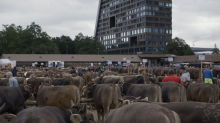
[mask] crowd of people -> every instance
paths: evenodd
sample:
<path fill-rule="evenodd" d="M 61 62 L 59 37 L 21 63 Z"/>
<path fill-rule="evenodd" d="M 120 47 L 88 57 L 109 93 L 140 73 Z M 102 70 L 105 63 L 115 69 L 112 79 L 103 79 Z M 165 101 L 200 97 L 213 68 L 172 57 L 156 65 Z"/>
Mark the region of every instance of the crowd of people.
<path fill-rule="evenodd" d="M 182 84 L 187 81 L 190 81 L 190 73 L 185 69 L 188 67 L 184 66 L 183 66 L 178 68 L 180 72 L 181 76 L 179 77 L 175 75 L 174 74 L 174 70 L 169 70 L 169 75 L 165 77 L 162 81 L 163 82 L 176 82 L 180 84 Z M 8 80 L 8 86 L 12 87 L 19 86 L 18 81 L 14 78 L 17 74 L 18 71 L 15 66 L 14 68 L 11 72 L 7 72 L 6 75 L 6 76 Z M 205 66 L 205 70 L 203 72 L 203 77 L 204 83 L 208 83 L 213 84 L 212 80 L 213 78 L 213 76 L 212 71 L 211 71 L 209 66 Z M 85 69 L 88 71 L 93 72 L 97 72 L 99 73 L 99 77 L 104 71 L 111 71 L 109 70 L 114 69 L 114 67 L 110 68 L 111 67 L 102 67 L 100 66 L 96 68 L 97 67 L 91 67 L 91 66 Z M 137 76 L 137 84 L 142 84 L 146 83 L 144 81 L 143 75 L 144 77 L 146 73 L 145 69 L 141 68 L 140 68 L 138 72 L 139 74 Z M 76 69 L 75 67 L 71 67 L 71 69 L 70 74 L 74 74 L 79 76 L 82 77 L 83 77 L 83 73 L 82 69 Z M 168 70 L 168 67 L 166 66 L 163 67 L 164 70 Z M 153 69 L 156 69 L 156 67 L 153 67 Z M 46 70 L 50 69 L 48 68 L 48 66 Z"/>

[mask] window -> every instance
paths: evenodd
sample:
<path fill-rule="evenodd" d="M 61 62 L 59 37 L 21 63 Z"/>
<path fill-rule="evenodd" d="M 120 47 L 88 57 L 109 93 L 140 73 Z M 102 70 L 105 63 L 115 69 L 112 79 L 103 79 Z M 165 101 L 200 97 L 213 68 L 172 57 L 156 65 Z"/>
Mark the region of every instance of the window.
<path fill-rule="evenodd" d="M 158 29 L 153 29 L 153 31 L 154 33 L 158 33 Z"/>
<path fill-rule="evenodd" d="M 153 48 L 151 47 L 146 47 L 146 51 L 148 52 L 152 52 Z"/>
<path fill-rule="evenodd" d="M 156 47 L 154 47 L 153 50 L 154 52 L 158 52 L 160 50 Z"/>
<path fill-rule="evenodd" d="M 157 7 L 153 7 L 153 10 L 158 11 L 159 11 L 159 8 Z"/>
<path fill-rule="evenodd" d="M 166 6 L 171 7 L 172 7 L 172 3 L 166 3 Z"/>

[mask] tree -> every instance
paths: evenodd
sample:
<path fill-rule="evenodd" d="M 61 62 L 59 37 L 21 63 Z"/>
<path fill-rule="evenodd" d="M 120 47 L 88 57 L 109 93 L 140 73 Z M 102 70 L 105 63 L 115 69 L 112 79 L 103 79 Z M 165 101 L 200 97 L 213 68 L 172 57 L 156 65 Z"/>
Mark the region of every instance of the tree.
<path fill-rule="evenodd" d="M 0 31 L 0 51 L 2 51 L 2 53 L 9 54 L 9 53 L 12 54 L 56 54 L 60 53 L 58 48 L 56 44 L 52 41 L 51 37 L 45 32 L 42 31 L 41 27 L 34 22 L 30 24 L 32 25 L 27 26 L 24 30 L 21 26 L 17 26 L 16 28 L 15 24 L 11 24 L 10 26 L 6 25 L 3 25 L 3 29 L 4 30 Z"/>
<path fill-rule="evenodd" d="M 105 54 L 104 49 L 105 51 L 105 48 L 103 44 L 101 44 L 101 41 L 100 43 L 96 37 L 93 37 L 85 36 L 81 33 L 79 33 L 75 38 L 74 42 L 75 44 L 75 53 L 78 54 L 99 54 L 97 53 L 101 54 Z"/>
<path fill-rule="evenodd" d="M 185 40 L 181 39 L 182 38 L 175 37 L 173 40 L 168 43 L 164 51 L 162 52 L 165 54 L 172 54 L 181 56 L 188 55 L 194 55 L 194 53 L 188 44 L 186 44 Z"/>
<path fill-rule="evenodd" d="M 214 48 L 212 51 L 212 54 L 219 54 L 220 50 L 219 52 L 219 47 L 218 49 L 216 44 L 215 43 Z"/>
<path fill-rule="evenodd" d="M 66 53 L 71 54 L 75 54 L 75 50 L 73 49 L 75 49 L 75 45 L 72 39 L 68 36 L 66 36 L 62 35 L 61 37 L 57 37 L 52 39 L 54 43 L 56 43 L 58 47 L 61 54 L 68 54 Z"/>

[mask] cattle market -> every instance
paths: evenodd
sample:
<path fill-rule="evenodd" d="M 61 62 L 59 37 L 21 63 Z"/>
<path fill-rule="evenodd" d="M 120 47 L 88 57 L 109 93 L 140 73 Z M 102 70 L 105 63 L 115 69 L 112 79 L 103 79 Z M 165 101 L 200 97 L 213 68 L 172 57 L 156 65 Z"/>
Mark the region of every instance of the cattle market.
<path fill-rule="evenodd" d="M 3 54 L 0 58 L 0 123 L 95 123 L 220 123 L 220 77 L 220 55 L 208 55 L 178 56 L 170 54 L 151 54 L 129 55 L 78 55 L 72 54 L 61 55 L 57 54 L 53 55 L 47 54 Z"/>

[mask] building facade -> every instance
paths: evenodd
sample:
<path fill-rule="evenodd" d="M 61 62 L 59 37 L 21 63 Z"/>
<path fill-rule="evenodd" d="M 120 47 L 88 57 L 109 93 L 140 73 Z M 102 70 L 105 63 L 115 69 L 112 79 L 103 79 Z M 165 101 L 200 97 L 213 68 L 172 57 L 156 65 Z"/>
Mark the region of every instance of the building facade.
<path fill-rule="evenodd" d="M 98 39 L 105 47 L 108 54 L 137 54 L 137 52 L 141 52 L 145 54 L 160 54 L 164 50 L 167 43 L 171 40 L 172 36 L 172 0 L 99 0 L 99 6 L 97 14 L 97 18 L 95 31 L 95 35 Z"/>

